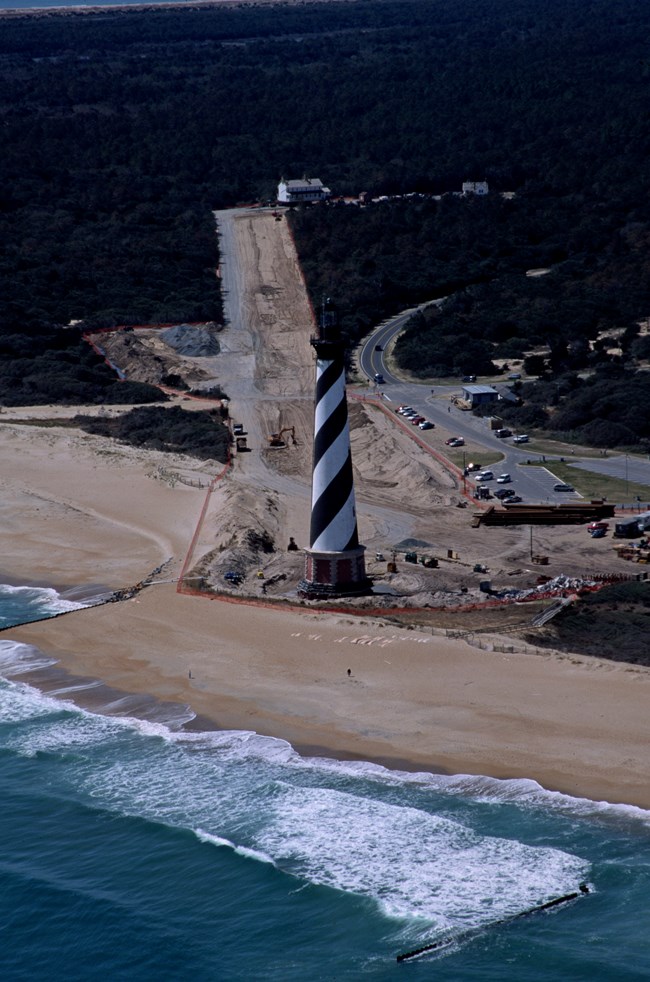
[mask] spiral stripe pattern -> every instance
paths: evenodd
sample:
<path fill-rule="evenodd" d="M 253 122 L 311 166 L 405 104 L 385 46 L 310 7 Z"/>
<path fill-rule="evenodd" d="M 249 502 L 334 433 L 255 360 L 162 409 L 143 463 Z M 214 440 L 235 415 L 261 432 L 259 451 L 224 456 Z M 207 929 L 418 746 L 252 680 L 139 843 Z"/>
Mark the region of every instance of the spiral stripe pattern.
<path fill-rule="evenodd" d="M 314 450 L 310 539 L 311 549 L 328 552 L 340 552 L 358 547 L 358 538 L 345 383 L 345 372 L 342 358 L 327 359 L 317 358 L 317 369 Z"/>

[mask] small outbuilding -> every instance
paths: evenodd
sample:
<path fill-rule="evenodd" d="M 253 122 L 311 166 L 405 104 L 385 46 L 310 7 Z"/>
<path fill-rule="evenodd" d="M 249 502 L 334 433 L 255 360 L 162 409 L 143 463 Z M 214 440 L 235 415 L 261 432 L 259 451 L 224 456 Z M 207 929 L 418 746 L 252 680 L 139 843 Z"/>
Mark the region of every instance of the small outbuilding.
<path fill-rule="evenodd" d="M 300 180 L 286 180 L 282 178 L 278 186 L 277 202 L 281 204 L 288 204 L 311 203 L 326 200 L 332 195 L 329 188 L 325 187 L 320 179 L 304 177 Z"/>
<path fill-rule="evenodd" d="M 473 409 L 479 406 L 486 405 L 497 401 L 498 397 L 498 392 L 494 387 L 487 385 L 470 384 L 462 386 L 463 399 Z"/>
<path fill-rule="evenodd" d="M 513 390 L 512 387 L 504 384 L 498 384 L 495 386 L 499 400 L 511 405 L 520 405 L 522 400 Z"/>
<path fill-rule="evenodd" d="M 462 185 L 462 193 L 476 195 L 480 196 L 488 194 L 489 190 L 487 181 L 465 181 Z"/>

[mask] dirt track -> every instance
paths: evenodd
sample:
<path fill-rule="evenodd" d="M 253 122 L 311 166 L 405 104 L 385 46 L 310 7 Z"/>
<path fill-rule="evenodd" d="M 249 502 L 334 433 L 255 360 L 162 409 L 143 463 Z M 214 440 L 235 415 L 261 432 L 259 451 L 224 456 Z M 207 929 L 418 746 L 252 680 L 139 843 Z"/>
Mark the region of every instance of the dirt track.
<path fill-rule="evenodd" d="M 313 420 L 314 354 L 309 342 L 316 329 L 287 221 L 276 221 L 270 211 L 230 211 L 217 213 L 226 324 L 218 334 L 219 354 L 209 357 L 185 358 L 170 349 L 167 361 L 164 356 L 165 345 L 154 337 L 138 350 L 155 356 L 154 371 L 173 370 L 205 386 L 217 381 L 230 396 L 230 416 L 245 427 L 249 450 L 236 456 L 232 470 L 214 494 L 194 560 L 194 574 L 221 591 L 227 586 L 222 574 L 233 569 L 246 575 L 245 592 L 292 597 L 304 570 L 301 552 L 286 552 L 290 535 L 300 547 L 308 546 Z M 408 427 L 400 426 L 395 414 L 363 400 L 369 390 L 359 385 L 350 391 L 349 414 L 360 539 L 367 548 L 367 569 L 378 585 L 399 595 L 400 601 L 385 599 L 380 603 L 422 607 L 457 606 L 486 599 L 478 584 L 487 578 L 495 589 L 534 587 L 540 575 L 588 576 L 608 570 L 631 573 L 630 566 L 615 558 L 608 543 L 592 541 L 581 526 L 534 529 L 534 551 L 549 556 L 548 567 L 531 565 L 531 537 L 529 527 L 474 529 L 470 523 L 474 507 L 463 498 L 457 477 L 411 438 Z M 438 558 L 439 568 L 431 570 L 403 562 L 407 549 Z M 440 453 L 449 434 L 441 426 L 426 434 L 426 442 Z M 292 428 L 282 448 L 270 447 L 269 437 L 284 428 Z M 387 574 L 386 561 L 396 552 L 398 575 Z M 493 613 L 479 619 L 493 625 Z M 520 620 L 530 622 L 529 607 Z M 476 564 L 488 569 L 474 572 Z"/>
<path fill-rule="evenodd" d="M 267 594 L 289 595 L 302 573 L 302 555 L 285 551 L 290 535 L 301 547 L 308 544 L 313 412 L 314 356 L 308 340 L 316 328 L 287 222 L 275 220 L 271 212 L 229 212 L 218 213 L 227 326 L 220 336 L 221 355 L 201 362 L 231 396 L 231 415 L 246 427 L 250 450 L 236 458 L 232 478 L 218 491 L 216 546 L 200 565 L 200 572 L 222 589 L 224 571 L 233 566 L 247 570 L 263 569 Z M 456 480 L 436 459 L 414 443 L 388 412 L 350 398 L 350 425 L 361 542 L 366 545 L 369 572 L 417 604 L 459 603 L 484 598 L 478 591 L 479 581 L 488 576 L 496 588 L 534 586 L 540 574 L 587 575 L 613 565 L 609 553 L 596 546 L 581 527 L 535 529 L 535 551 L 549 555 L 549 565 L 541 570 L 530 563 L 530 530 L 526 527 L 507 529 L 471 528 L 472 505 L 466 507 Z M 410 542 L 417 551 L 440 559 L 437 571 L 403 563 L 403 552 Z M 295 442 L 287 435 L 284 449 L 269 448 L 269 436 L 284 427 L 295 427 Z M 386 562 L 374 560 L 377 551 L 389 559 L 394 549 L 398 554 L 398 576 L 386 576 Z M 446 432 L 435 432 L 434 443 L 442 448 Z M 476 563 L 488 566 L 488 573 L 473 572 Z M 248 581 L 247 588 L 262 590 L 262 584 Z M 271 551 L 263 552 L 260 541 Z"/>

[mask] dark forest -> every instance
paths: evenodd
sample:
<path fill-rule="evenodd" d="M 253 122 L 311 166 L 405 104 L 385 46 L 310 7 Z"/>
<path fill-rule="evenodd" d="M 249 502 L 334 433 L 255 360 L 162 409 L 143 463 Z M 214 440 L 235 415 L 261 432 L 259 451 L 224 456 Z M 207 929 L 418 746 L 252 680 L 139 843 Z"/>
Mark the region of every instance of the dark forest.
<path fill-rule="evenodd" d="M 3 19 L 0 35 L 0 112 L 3 130 L 0 177 L 0 331 L 12 339 L 1 355 L 7 368 L 26 337 L 54 363 L 81 359 L 78 334 L 60 329 L 74 320 L 90 326 L 220 319 L 213 209 L 272 198 L 280 176 L 319 175 L 337 195 L 417 195 L 363 208 L 340 204 L 306 209 L 293 217 L 296 240 L 313 297 L 335 293 L 349 337 L 358 338 L 386 314 L 423 300 L 454 294 L 440 313 L 416 319 L 397 352 L 402 365 L 427 377 L 490 372 L 493 358 L 522 358 L 538 345 L 548 353 L 526 367 L 543 381 L 524 385 L 526 404 L 543 426 L 550 421 L 543 386 L 550 377 L 562 412 L 551 414 L 564 433 L 586 435 L 587 420 L 569 409 L 591 384 L 618 394 L 599 419 L 605 423 L 616 415 L 625 394 L 647 392 L 648 337 L 638 325 L 650 312 L 650 282 L 648 266 L 650 162 L 650 10 L 635 0 L 553 0 L 463 0 L 355 3 L 107 11 Z M 647 418 L 637 411 L 616 434 L 601 427 L 599 439 L 634 445 L 650 438 Z M 488 180 L 491 195 L 474 201 L 454 196 L 465 180 Z M 523 275 L 535 266 L 551 270 L 538 280 Z M 611 355 L 613 331 L 621 354 Z"/>

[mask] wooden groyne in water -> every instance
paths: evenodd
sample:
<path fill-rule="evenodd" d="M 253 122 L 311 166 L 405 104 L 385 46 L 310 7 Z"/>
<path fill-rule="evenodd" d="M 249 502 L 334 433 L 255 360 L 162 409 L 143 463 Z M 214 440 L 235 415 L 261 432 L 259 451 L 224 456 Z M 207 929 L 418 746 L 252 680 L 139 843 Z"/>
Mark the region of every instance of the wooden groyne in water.
<path fill-rule="evenodd" d="M 577 891 L 570 893 L 506 918 L 501 919 L 486 926 L 461 932 L 455 935 L 447 936 L 431 943 L 405 953 L 396 955 L 397 962 L 402 962 L 417 958 L 428 953 L 436 952 L 453 944 L 468 941 L 477 936 L 488 927 L 495 927 L 511 923 L 521 918 L 552 909 L 571 902 L 591 892 L 587 884 L 582 883 Z"/>
<path fill-rule="evenodd" d="M 161 575 L 174 558 L 170 558 L 150 572 L 144 579 L 133 585 L 115 590 L 98 597 L 93 601 L 76 608 L 57 612 L 21 622 L 15 622 L 0 628 L 0 633 L 14 628 L 74 614 L 99 606 L 131 600 L 145 588 L 163 582 L 176 582 L 176 579 L 154 581 L 153 577 Z"/>

